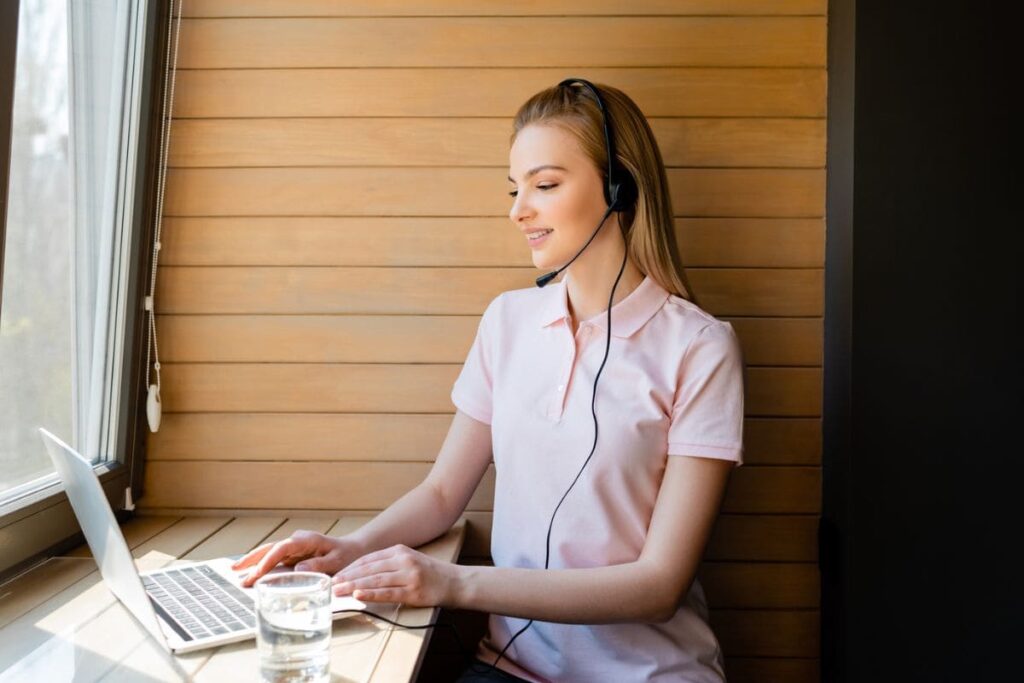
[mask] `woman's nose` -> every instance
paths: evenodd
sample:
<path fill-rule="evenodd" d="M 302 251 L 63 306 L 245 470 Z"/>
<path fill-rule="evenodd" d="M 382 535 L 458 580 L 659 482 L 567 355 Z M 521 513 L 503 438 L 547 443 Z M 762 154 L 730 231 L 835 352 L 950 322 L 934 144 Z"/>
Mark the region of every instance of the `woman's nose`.
<path fill-rule="evenodd" d="M 528 217 L 532 214 L 532 209 L 531 209 L 521 193 L 515 197 L 509 214 L 510 218 L 513 222 L 518 224 L 522 220 Z"/>

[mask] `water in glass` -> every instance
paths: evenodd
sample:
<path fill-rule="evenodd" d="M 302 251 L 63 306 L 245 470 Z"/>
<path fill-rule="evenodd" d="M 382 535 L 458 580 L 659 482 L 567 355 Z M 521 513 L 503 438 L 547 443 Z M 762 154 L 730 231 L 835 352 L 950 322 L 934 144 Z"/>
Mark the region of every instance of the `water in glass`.
<path fill-rule="evenodd" d="M 257 613 L 257 642 L 260 661 L 261 679 L 262 683 L 320 683 L 329 681 L 329 646 L 332 626 L 330 580 L 327 575 L 313 572 L 291 572 L 265 576 L 256 583 L 258 608 Z"/>

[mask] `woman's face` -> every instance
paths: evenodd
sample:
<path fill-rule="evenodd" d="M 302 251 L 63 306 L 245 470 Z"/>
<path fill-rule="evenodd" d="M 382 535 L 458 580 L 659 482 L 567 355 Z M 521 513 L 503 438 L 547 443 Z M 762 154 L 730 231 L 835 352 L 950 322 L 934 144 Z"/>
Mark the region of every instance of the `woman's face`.
<path fill-rule="evenodd" d="M 520 130 L 510 151 L 510 193 L 513 197 L 510 218 L 531 250 L 534 264 L 538 269 L 551 269 L 560 267 L 569 261 L 590 238 L 607 208 L 604 199 L 603 179 L 594 164 L 585 155 L 572 135 L 556 126 L 532 124 Z M 536 241 L 528 238 L 531 233 L 551 231 Z M 607 231 L 603 231 L 594 241 L 600 240 Z M 608 220 L 615 220 L 614 212 Z"/>

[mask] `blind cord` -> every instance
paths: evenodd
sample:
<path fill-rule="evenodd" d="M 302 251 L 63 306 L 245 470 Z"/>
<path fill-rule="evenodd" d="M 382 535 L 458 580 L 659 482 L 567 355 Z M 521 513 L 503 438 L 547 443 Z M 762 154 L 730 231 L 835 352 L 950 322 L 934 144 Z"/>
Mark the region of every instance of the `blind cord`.
<path fill-rule="evenodd" d="M 160 398 L 161 380 L 155 314 L 155 292 L 159 253 L 161 246 L 161 233 L 167 171 L 167 160 L 171 130 L 171 117 L 173 113 L 174 91 L 181 21 L 184 0 L 178 0 L 177 22 L 174 21 L 175 1 L 171 0 L 169 7 L 169 19 L 168 26 L 174 25 L 173 44 L 173 54 L 171 36 L 168 37 L 165 61 L 163 108 L 161 127 L 161 143 L 158 178 L 157 200 L 149 290 L 145 303 L 145 309 L 148 315 L 148 335 L 146 351 L 147 417 L 151 431 L 158 432 L 161 416 L 161 402 Z M 152 369 L 156 377 L 156 384 L 150 384 L 150 354 L 152 350 L 154 361 Z"/>

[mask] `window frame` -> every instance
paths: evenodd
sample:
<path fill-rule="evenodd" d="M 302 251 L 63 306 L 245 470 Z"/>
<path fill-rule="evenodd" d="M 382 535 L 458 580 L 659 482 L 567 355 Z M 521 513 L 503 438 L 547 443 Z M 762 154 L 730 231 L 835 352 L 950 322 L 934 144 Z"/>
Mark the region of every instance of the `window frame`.
<path fill-rule="evenodd" d="M 160 140 L 170 0 L 150 0 L 144 4 L 143 49 L 135 58 L 142 58 L 139 100 L 140 112 L 134 175 L 129 184 L 133 196 L 127 271 L 125 321 L 120 362 L 120 402 L 117 407 L 116 430 L 112 440 L 116 461 L 101 463 L 95 468 L 108 499 L 120 520 L 132 515 L 125 507 L 127 489 L 136 501 L 143 493 L 147 419 L 145 414 L 148 379 L 145 364 L 147 321 L 144 305 L 148 290 L 153 251 Z M 61 485 L 57 481 L 0 506 L 0 546 L 5 549 L 0 561 L 0 582 L 46 558 L 82 543 L 84 539 Z M 17 49 L 19 0 L 0 2 L 0 308 L 2 304 L 3 267 Z"/>

